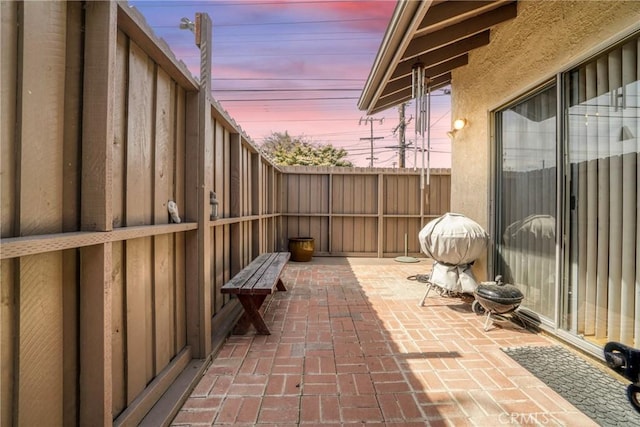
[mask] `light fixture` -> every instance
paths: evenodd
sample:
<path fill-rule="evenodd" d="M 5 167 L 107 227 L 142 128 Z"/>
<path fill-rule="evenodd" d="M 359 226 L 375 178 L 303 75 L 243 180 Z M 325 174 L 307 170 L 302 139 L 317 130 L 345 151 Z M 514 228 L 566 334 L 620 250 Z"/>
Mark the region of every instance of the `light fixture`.
<path fill-rule="evenodd" d="M 218 214 L 219 202 L 218 202 L 216 197 L 216 193 L 212 191 L 210 191 L 210 220 L 217 220 L 218 218 Z"/>
<path fill-rule="evenodd" d="M 194 32 L 195 26 L 194 22 L 192 22 L 189 18 L 183 17 L 181 20 L 179 28 L 185 30 L 183 29 L 187 29 L 191 31 L 192 32 Z"/>
<path fill-rule="evenodd" d="M 453 126 L 454 130 L 460 130 L 467 126 L 467 120 L 463 118 L 459 118 L 454 121 Z"/>
<path fill-rule="evenodd" d="M 468 123 L 467 119 L 461 118 L 457 119 L 453 122 L 453 129 L 447 132 L 447 135 L 452 139 L 455 137 L 456 133 L 464 128 L 465 128 Z"/>

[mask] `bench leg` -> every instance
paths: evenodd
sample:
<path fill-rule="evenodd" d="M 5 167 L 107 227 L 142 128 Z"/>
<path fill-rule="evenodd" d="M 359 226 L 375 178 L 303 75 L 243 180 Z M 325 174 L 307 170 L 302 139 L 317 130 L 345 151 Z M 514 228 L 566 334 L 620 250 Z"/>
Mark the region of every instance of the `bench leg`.
<path fill-rule="evenodd" d="M 280 278 L 278 278 L 278 283 L 277 281 L 276 287 L 278 291 L 285 291 L 287 290 L 284 284 Z"/>
<path fill-rule="evenodd" d="M 238 295 L 238 298 L 244 309 L 244 313 L 238 324 L 238 330 L 246 330 L 249 323 L 253 324 L 256 329 L 257 333 L 264 335 L 270 335 L 270 332 L 259 310 L 267 295 Z"/>

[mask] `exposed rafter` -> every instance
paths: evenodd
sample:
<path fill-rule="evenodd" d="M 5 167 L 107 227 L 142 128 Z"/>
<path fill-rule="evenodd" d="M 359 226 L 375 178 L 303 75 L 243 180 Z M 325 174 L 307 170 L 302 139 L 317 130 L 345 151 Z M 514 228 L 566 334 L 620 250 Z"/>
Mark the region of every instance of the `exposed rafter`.
<path fill-rule="evenodd" d="M 411 99 L 411 70 L 414 63 L 419 60 L 427 69 L 427 75 L 432 79 L 431 86 L 433 90 L 451 83 L 451 70 L 468 64 L 468 52 L 489 44 L 491 27 L 517 17 L 517 0 L 472 1 L 442 0 L 420 2 L 420 7 L 406 8 L 406 1 L 400 1 L 388 30 L 401 33 L 401 37 L 395 37 L 393 46 L 384 42 L 377 55 L 376 64 L 369 77 L 360 99 L 359 108 L 373 114 L 398 105 Z"/>

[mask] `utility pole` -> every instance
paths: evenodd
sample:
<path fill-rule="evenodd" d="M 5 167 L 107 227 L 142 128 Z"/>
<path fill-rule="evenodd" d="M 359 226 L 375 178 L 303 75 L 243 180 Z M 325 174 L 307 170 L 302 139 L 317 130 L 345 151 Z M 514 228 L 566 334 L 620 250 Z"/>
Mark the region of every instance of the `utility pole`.
<path fill-rule="evenodd" d="M 393 130 L 394 136 L 398 131 L 398 146 L 394 147 L 384 147 L 389 148 L 398 149 L 399 153 L 399 168 L 406 168 L 406 161 L 405 163 L 407 145 L 406 140 L 406 129 L 407 125 L 411 122 L 412 118 L 411 116 L 407 121 L 405 118 L 405 110 L 407 103 L 402 103 L 399 107 L 399 123 Z"/>
<path fill-rule="evenodd" d="M 370 162 L 370 167 L 373 168 L 374 164 L 374 160 L 377 160 L 377 158 L 374 158 L 373 145 L 374 140 L 379 139 L 383 139 L 383 137 L 373 137 L 373 122 L 378 121 L 382 125 L 384 118 L 379 119 L 375 119 L 371 117 L 367 117 L 359 119 L 359 124 L 365 123 L 370 123 L 371 129 L 370 138 L 360 138 L 360 140 L 370 140 L 371 152 L 371 157 L 369 158 Z"/>
<path fill-rule="evenodd" d="M 406 150 L 405 135 L 406 124 L 405 119 L 405 108 L 406 104 L 402 103 L 399 107 L 399 168 L 405 168 L 405 154 Z"/>

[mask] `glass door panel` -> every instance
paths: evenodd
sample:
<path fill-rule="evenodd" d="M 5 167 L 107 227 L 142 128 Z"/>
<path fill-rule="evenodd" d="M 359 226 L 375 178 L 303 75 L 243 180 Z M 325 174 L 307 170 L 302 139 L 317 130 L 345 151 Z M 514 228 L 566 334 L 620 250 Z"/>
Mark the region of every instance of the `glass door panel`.
<path fill-rule="evenodd" d="M 498 135 L 498 162 L 497 179 L 498 185 L 497 198 L 496 273 L 502 275 L 505 282 L 514 284 L 520 288 L 525 295 L 522 306 L 550 319 L 555 319 L 556 287 L 556 247 L 555 243 L 556 229 L 557 148 L 556 141 L 556 85 L 551 85 L 532 96 L 508 108 L 497 113 Z"/>
<path fill-rule="evenodd" d="M 562 327 L 599 345 L 612 341 L 619 341 L 629 345 L 640 345 L 638 321 L 640 310 L 640 278 L 639 274 L 640 256 L 638 178 L 638 133 L 638 97 L 640 93 L 638 74 L 639 43 L 636 38 L 567 73 L 564 79 L 566 103 L 565 115 L 568 156 L 569 221 L 568 282 L 563 297 Z"/>

